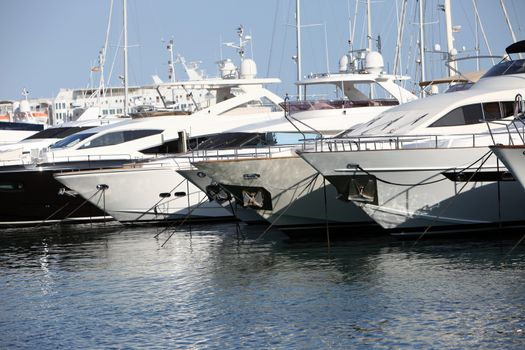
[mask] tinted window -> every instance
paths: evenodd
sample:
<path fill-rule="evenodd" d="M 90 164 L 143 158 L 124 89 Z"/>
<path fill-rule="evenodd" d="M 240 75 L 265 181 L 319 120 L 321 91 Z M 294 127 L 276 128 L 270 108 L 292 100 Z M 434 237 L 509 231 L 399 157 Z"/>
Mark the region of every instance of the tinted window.
<path fill-rule="evenodd" d="M 161 130 L 127 130 L 123 131 L 111 132 L 94 139 L 80 148 L 81 149 L 100 147 L 114 145 L 135 140 L 149 136 L 159 134 L 163 131 Z"/>
<path fill-rule="evenodd" d="M 490 103 L 483 103 L 483 112 L 485 120 L 488 121 L 498 120 L 501 119 L 501 113 L 500 109 L 499 102 L 494 102 Z"/>
<path fill-rule="evenodd" d="M 514 116 L 514 102 L 501 102 L 500 105 L 501 105 L 501 109 L 502 117 L 504 118 L 512 116 Z"/>
<path fill-rule="evenodd" d="M 495 76 L 524 73 L 525 71 L 525 59 L 519 59 L 521 60 L 508 61 L 504 61 L 494 66 L 485 73 L 482 78 L 486 77 Z"/>
<path fill-rule="evenodd" d="M 10 122 L 2 122 L 4 123 L 0 123 L 0 130 L 18 130 L 35 131 L 39 131 L 43 130 L 44 126 L 41 124 L 28 123 Z"/>
<path fill-rule="evenodd" d="M 50 146 L 50 148 L 54 149 L 57 148 L 64 148 L 73 146 L 77 144 L 81 141 L 95 134 L 93 133 L 78 133 L 71 135 L 61 140 Z"/>
<path fill-rule="evenodd" d="M 57 128 L 49 128 L 32 135 L 25 139 L 35 139 L 56 138 L 62 138 L 87 129 L 92 127 L 59 127 Z"/>
<path fill-rule="evenodd" d="M 182 152 L 181 147 L 180 149 L 181 145 L 178 138 L 174 140 L 168 141 L 161 145 L 142 150 L 139 152 L 146 154 L 171 154 L 178 153 Z M 200 137 L 196 138 L 188 138 L 186 146 L 187 150 L 191 150 L 198 146 L 201 143 L 206 141 L 208 139 L 205 137 Z"/>
<path fill-rule="evenodd" d="M 430 127 L 457 126 L 462 125 L 473 124 L 483 122 L 483 116 L 481 106 L 481 104 L 473 104 L 471 105 L 463 106 L 455 109 L 450 112 L 437 121 L 430 125 Z"/>

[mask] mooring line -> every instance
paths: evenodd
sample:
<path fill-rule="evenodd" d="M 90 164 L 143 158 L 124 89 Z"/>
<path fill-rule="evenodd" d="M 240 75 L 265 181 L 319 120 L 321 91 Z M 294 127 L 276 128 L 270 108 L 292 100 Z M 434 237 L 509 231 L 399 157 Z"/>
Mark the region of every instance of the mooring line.
<path fill-rule="evenodd" d="M 330 240 L 330 236 L 328 220 L 328 207 L 327 198 L 326 183 L 326 179 L 323 175 L 323 185 L 324 201 L 325 221 L 326 236 L 327 240 L 327 245 L 329 251 L 331 243 Z"/>
<path fill-rule="evenodd" d="M 205 202 L 206 199 L 207 201 L 207 197 L 205 196 L 195 205 L 197 206 L 188 211 L 188 213 L 185 218 L 181 221 L 176 221 L 171 225 L 169 225 L 164 228 L 154 236 L 154 238 L 158 238 L 159 235 L 163 233 L 172 228 L 173 228 L 174 225 L 178 225 L 177 228 L 186 221 L 193 211 L 196 209 Z"/>
<path fill-rule="evenodd" d="M 392 182 L 378 177 L 374 175 L 360 166 L 356 164 L 355 168 L 359 170 L 367 175 L 372 176 L 378 181 L 387 184 L 396 186 L 411 187 L 423 186 L 433 184 L 447 180 L 446 177 L 426 182 L 418 183 L 414 184 L 400 183 Z M 475 165 L 477 163 L 481 161 L 488 155 L 490 156 L 492 152 L 490 149 L 489 151 L 479 158 L 472 163 L 461 169 L 458 173 L 461 173 Z M 452 170 L 458 168 L 451 168 L 444 170 L 447 171 Z M 486 163 L 486 160 L 482 161 Z"/>
<path fill-rule="evenodd" d="M 161 199 L 157 201 L 154 205 L 140 215 L 134 220 L 132 221 L 138 221 L 144 216 L 148 213 L 164 200 L 166 198 L 161 198 Z M 170 194 L 178 188 L 186 179 L 183 179 L 182 181 L 178 183 L 175 187 L 171 189 L 168 193 L 170 193 Z"/>
<path fill-rule="evenodd" d="M 299 196 L 303 194 L 305 190 L 313 184 L 320 174 L 318 171 L 306 185 L 296 198 L 294 198 L 296 191 L 297 193 L 298 186 L 295 186 L 294 195 L 293 193 L 292 198 L 286 207 L 278 216 L 273 222 L 271 222 L 269 226 L 256 238 L 254 242 L 256 242 L 260 240 L 274 225 L 280 219 L 283 214 L 285 214 Z"/>
<path fill-rule="evenodd" d="M 437 216 L 435 216 L 431 223 L 427 227 L 418 237 L 414 242 L 411 248 L 413 248 L 424 236 L 433 226 L 433 225 L 445 212 L 445 211 L 449 209 L 451 205 L 455 203 L 459 194 L 461 193 L 473 178 L 481 169 L 484 164 L 489 160 L 493 152 L 489 150 L 483 157 L 479 158 L 476 163 L 482 159 L 482 161 L 475 171 L 470 176 L 467 180 L 459 190 L 454 197 L 453 200 L 448 203 L 441 211 Z M 467 170 L 469 168 L 466 168 L 461 171 Z M 487 157 L 483 159 L 486 155 Z M 475 163 L 471 164 L 471 165 L 475 164 Z"/>
<path fill-rule="evenodd" d="M 509 251 L 504 257 L 503 256 L 502 263 L 503 263 L 507 260 L 508 256 L 518 247 L 525 238 L 525 234 L 524 234 Z"/>
<path fill-rule="evenodd" d="M 168 242 L 175 233 L 177 229 L 185 223 L 191 215 L 193 211 L 197 209 L 206 199 L 207 201 L 207 197 L 205 196 L 196 206 L 189 211 L 187 215 L 182 222 L 180 222 L 178 226 L 174 228 L 170 235 L 168 237 L 161 246 L 161 248 Z M 155 236 L 155 238 L 163 232 L 165 231 L 161 231 L 160 233 Z"/>
<path fill-rule="evenodd" d="M 67 215 L 62 219 L 59 221 L 62 222 L 68 218 L 77 211 L 89 201 L 96 195 L 101 191 L 105 191 L 105 189 L 98 189 L 92 196 L 87 199 L 86 199 L 77 207 L 73 210 Z"/>
<path fill-rule="evenodd" d="M 35 225 L 35 229 L 37 229 L 39 228 L 44 224 L 52 217 L 63 209 L 68 205 L 69 205 L 69 202 L 66 202 L 65 204 L 50 215 L 39 223 L 36 227 Z"/>

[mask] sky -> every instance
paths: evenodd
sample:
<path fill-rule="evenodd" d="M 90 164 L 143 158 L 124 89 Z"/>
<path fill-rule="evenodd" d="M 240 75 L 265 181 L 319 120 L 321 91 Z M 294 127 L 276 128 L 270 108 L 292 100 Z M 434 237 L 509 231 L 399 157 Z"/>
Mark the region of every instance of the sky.
<path fill-rule="evenodd" d="M 218 75 L 216 62 L 223 57 L 238 62 L 238 56 L 234 49 L 220 43 L 237 41 L 236 29 L 242 24 L 253 40 L 246 53 L 257 62 L 259 77 L 279 77 L 283 83 L 270 89 L 280 95 L 295 93 L 296 65 L 292 58 L 296 51 L 295 28 L 295 0 L 190 0 L 128 0 L 128 29 L 129 85 L 152 85 L 151 76 L 155 74 L 167 81 L 167 61 L 166 40 L 174 39 L 174 53 L 179 53 L 189 61 L 197 61 L 209 78 Z M 0 45 L 2 49 L 0 61 L 0 100 L 20 100 L 23 88 L 28 89 L 30 98 L 54 98 L 61 88 L 84 88 L 97 85 L 99 77 L 90 69 L 97 64 L 98 53 L 105 43 L 111 0 L 1 0 Z M 301 0 L 302 44 L 302 58 L 303 76 L 312 73 L 337 72 L 339 58 L 349 50 L 348 40 L 353 37 L 353 48 L 366 48 L 366 27 L 365 0 Z M 501 56 L 512 40 L 499 0 L 451 0 L 453 24 L 462 28 L 454 34 L 454 45 L 461 57 L 475 55 L 477 41 L 480 54 Z M 399 16 L 402 0 L 371 0 L 372 31 L 374 39 L 380 34 L 386 72 L 392 71 Z M 418 32 L 417 0 L 408 0 L 401 54 L 401 72 L 415 78 L 407 84 L 415 85 L 420 76 L 416 63 Z M 109 72 L 113 66 L 112 77 L 106 76 L 106 82 L 113 86 L 122 85 L 117 76 L 122 74 L 122 0 L 114 0 L 105 71 Z M 445 0 L 425 0 L 425 49 L 430 52 L 438 44 L 445 50 L 444 13 L 438 8 Z M 518 41 L 525 38 L 525 29 L 518 19 L 517 13 L 525 13 L 525 0 L 503 0 Z M 447 72 L 441 53 L 427 52 L 425 56 L 427 78 L 445 76 Z M 461 61 L 460 71 L 471 71 L 477 68 L 474 62 Z M 473 3 L 477 4 L 481 27 L 476 20 Z M 181 67 L 177 66 L 177 75 L 182 80 L 186 79 Z M 492 66 L 491 60 L 482 60 L 481 68 Z"/>

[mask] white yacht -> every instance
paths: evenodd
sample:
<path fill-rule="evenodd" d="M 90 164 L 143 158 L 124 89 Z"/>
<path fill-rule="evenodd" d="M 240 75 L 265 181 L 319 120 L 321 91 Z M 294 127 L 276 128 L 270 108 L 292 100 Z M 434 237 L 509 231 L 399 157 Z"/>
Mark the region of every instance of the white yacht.
<path fill-rule="evenodd" d="M 497 143 L 507 144 L 522 143 L 523 121 L 514 118 L 515 97 L 523 92 L 525 72 L 525 60 L 504 60 L 492 68 L 475 84 L 468 90 L 437 95 L 394 108 L 338 139 L 325 140 L 299 155 L 335 186 L 341 198 L 359 206 L 372 218 L 383 227 L 402 234 L 464 230 L 491 227 L 511 226 L 525 221 L 525 215 L 517 203 L 525 199 L 525 191 L 514 181 L 510 181 L 507 170 L 491 153 L 488 146 Z M 508 46 L 507 53 L 512 54 L 525 51 L 525 41 Z"/>
<path fill-rule="evenodd" d="M 336 201 L 330 201 L 328 212 L 320 208 L 318 200 L 324 203 L 324 198 L 334 198 L 335 190 L 330 186 L 325 186 L 322 178 L 296 155 L 294 149 L 290 148 L 286 150 L 275 150 L 265 157 L 246 157 L 210 159 L 194 163 L 199 172 L 185 172 L 185 176 L 190 177 L 196 182 L 196 174 L 206 175 L 214 180 L 224 190 L 229 191 L 239 205 L 256 210 L 257 215 L 282 229 L 300 232 L 306 228 L 314 229 L 325 226 L 327 222 L 333 227 L 343 224 L 347 226 L 346 215 L 347 207 Z M 376 52 L 371 52 L 361 69 L 351 70 L 343 64 L 340 74 L 319 75 L 300 82 L 306 91 L 323 84 L 337 88 L 340 95 L 338 100 L 303 102 L 295 103 L 299 106 L 313 106 L 315 110 L 304 110 L 291 115 L 297 120 L 296 125 L 308 130 L 305 126 L 312 126 L 311 129 L 322 130 L 323 137 L 329 137 L 341 132 L 345 128 L 353 128 L 396 106 L 417 98 L 394 82 L 398 77 L 382 73 L 382 61 Z M 355 208 L 355 217 L 361 219 L 352 224 L 367 226 L 372 220 L 359 209 Z M 381 90 L 386 91 L 389 98 L 378 98 Z M 330 119 L 330 124 L 321 125 Z"/>
<path fill-rule="evenodd" d="M 231 61 L 225 61 L 223 75 L 219 78 L 161 84 L 165 88 L 206 89 L 209 95 L 205 102 L 198 104 L 195 112 L 156 116 L 156 112 L 141 114 L 134 118 L 110 125 L 85 130 L 69 136 L 51 146 L 30 164 L 12 165 L 0 168 L 0 178 L 10 190 L 1 193 L 0 222 L 4 224 L 47 222 L 67 220 L 89 220 L 94 217 L 102 218 L 104 213 L 55 180 L 52 174 L 73 170 L 116 167 L 134 161 L 153 158 L 165 153 L 177 153 L 193 147 L 210 136 L 237 126 L 282 115 L 281 98 L 262 86 L 266 84 L 279 83 L 279 78 L 255 78 L 256 68 L 255 63 L 249 59 L 244 59 L 238 70 Z"/>
<path fill-rule="evenodd" d="M 206 149 L 199 149 L 191 155 L 191 161 L 214 158 L 219 159 L 240 157 L 245 158 L 268 156 L 270 150 L 283 149 L 283 145 L 318 136 L 332 136 L 349 126 L 361 123 L 396 104 L 416 98 L 411 94 L 392 82 L 393 77 L 384 75 L 376 71 L 372 73 L 345 73 L 330 75 L 319 75 L 300 82 L 302 87 L 315 88 L 324 84 L 337 89 L 340 99 L 288 102 L 284 104 L 288 111 L 293 110 L 291 115 L 280 114 L 275 118 L 267 118 L 260 115 L 249 124 L 230 130 L 230 134 L 221 135 L 218 144 L 212 139 L 208 144 L 212 147 Z M 205 203 L 208 195 L 193 185 L 186 185 L 183 178 L 175 171 L 191 169 L 188 159 L 178 157 L 164 163 L 144 164 L 124 169 L 96 171 L 57 175 L 57 179 L 86 198 L 92 197 L 99 184 L 107 185 L 104 204 L 106 211 L 121 222 L 168 220 L 216 218 L 225 216 L 231 217 L 232 213 L 213 203 Z M 378 61 L 377 52 L 369 56 L 367 68 L 373 70 Z M 141 189 L 147 182 L 151 191 L 131 190 L 130 188 Z M 367 97 L 372 89 L 379 98 L 372 99 Z M 243 149 L 233 150 L 234 145 Z M 256 144 L 263 147 L 253 148 Z M 229 208 L 229 204 L 223 204 Z"/>
<path fill-rule="evenodd" d="M 98 118 L 94 119 L 78 120 L 71 122 L 66 122 L 56 126 L 52 126 L 37 132 L 25 138 L 21 141 L 0 145 L 0 166 L 22 164 L 30 164 L 34 163 L 43 156 L 43 152 L 47 152 L 49 146 L 75 133 L 99 126 L 107 125 L 129 119 L 127 118 L 109 117 L 107 118 Z"/>

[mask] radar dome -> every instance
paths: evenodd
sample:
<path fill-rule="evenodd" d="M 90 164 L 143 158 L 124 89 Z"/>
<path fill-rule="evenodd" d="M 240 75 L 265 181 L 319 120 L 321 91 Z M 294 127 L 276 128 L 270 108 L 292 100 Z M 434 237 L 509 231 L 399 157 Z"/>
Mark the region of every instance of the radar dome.
<path fill-rule="evenodd" d="M 219 62 L 219 68 L 221 76 L 221 78 L 225 79 L 234 78 L 236 77 L 236 67 L 233 62 L 229 59 L 225 59 Z"/>
<path fill-rule="evenodd" d="M 255 61 L 251 59 L 245 59 L 241 62 L 240 73 L 240 77 L 243 79 L 251 79 L 255 78 L 257 73 L 257 69 Z"/>
<path fill-rule="evenodd" d="M 19 111 L 22 113 L 27 113 L 31 111 L 31 109 L 28 101 L 26 100 L 21 100 L 19 106 Z"/>
<path fill-rule="evenodd" d="M 379 52 L 372 51 L 367 54 L 365 61 L 365 68 L 367 72 L 375 74 L 380 74 L 382 71 L 384 67 L 383 57 L 382 56 Z"/>
<path fill-rule="evenodd" d="M 348 70 L 349 59 L 348 55 L 343 55 L 339 60 L 339 72 L 347 72 Z"/>

